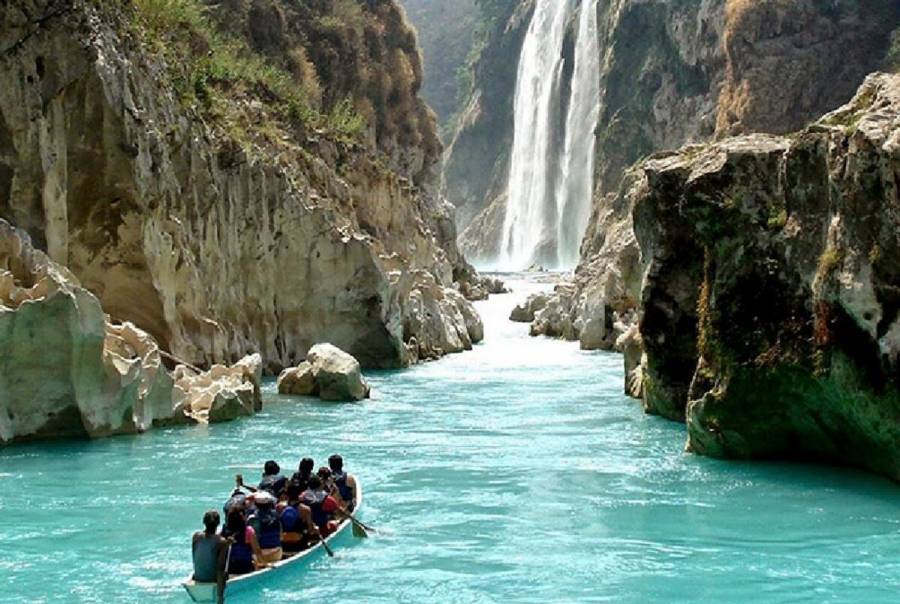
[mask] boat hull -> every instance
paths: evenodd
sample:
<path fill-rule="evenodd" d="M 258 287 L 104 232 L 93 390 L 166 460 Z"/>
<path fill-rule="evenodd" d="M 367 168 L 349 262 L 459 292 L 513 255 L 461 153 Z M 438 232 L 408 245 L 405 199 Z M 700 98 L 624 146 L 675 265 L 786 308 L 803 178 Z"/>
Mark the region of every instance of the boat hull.
<path fill-rule="evenodd" d="M 317 559 L 326 553 L 322 544 L 319 543 L 296 555 L 276 563 L 266 568 L 244 575 L 237 576 L 228 580 L 225 586 L 225 598 L 244 591 L 258 588 L 271 579 L 283 573 L 285 568 L 296 568 L 307 562 Z M 213 583 L 199 583 L 189 579 L 181 584 L 194 602 L 217 602 L 217 585 Z M 345 519 L 330 536 L 324 539 L 329 545 L 341 535 L 348 532 L 353 525 L 351 519 Z M 354 512 L 358 513 L 362 504 L 362 488 L 357 480 L 357 498 Z"/>

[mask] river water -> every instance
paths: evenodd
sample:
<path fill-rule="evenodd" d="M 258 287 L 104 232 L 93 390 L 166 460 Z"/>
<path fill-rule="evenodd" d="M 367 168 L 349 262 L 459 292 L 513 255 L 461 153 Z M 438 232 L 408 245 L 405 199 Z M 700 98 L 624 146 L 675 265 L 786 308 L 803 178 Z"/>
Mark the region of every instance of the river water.
<path fill-rule="evenodd" d="M 747 602 L 896 602 L 900 588 L 900 489 L 891 483 L 854 471 L 797 465 L 727 463 L 683 454 L 684 427 L 642 414 L 638 404 L 621 395 L 621 358 L 609 353 L 584 353 L 571 343 L 528 338 L 527 327 L 505 320 L 513 304 L 542 285 L 515 281 L 515 292 L 480 304 L 488 337 L 475 351 L 404 371 L 370 375 L 376 397 L 366 403 L 341 405 L 278 398 L 269 384 L 266 410 L 255 418 L 216 426 L 158 430 L 139 437 L 10 447 L 0 452 L 0 602 L 186 602 L 177 582 L 190 572 L 189 538 L 207 507 L 221 508 L 237 470 L 251 478 L 256 471 L 231 468 L 273 457 L 292 468 L 303 454 L 321 460 L 337 450 L 365 485 L 364 519 L 380 531 L 369 539 L 341 538 L 335 559 L 322 558 L 282 574 L 262 591 L 233 601 L 433 603 L 742 601 Z"/>

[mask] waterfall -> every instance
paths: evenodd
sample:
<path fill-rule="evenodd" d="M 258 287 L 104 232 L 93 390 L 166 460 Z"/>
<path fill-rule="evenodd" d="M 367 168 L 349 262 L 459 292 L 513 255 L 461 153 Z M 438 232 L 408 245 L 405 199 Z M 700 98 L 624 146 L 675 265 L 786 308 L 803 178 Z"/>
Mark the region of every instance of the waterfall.
<path fill-rule="evenodd" d="M 599 56 L 596 9 L 598 0 L 582 0 L 575 47 L 575 64 L 568 99 L 567 113 L 563 122 L 563 48 L 567 29 L 577 7 L 577 0 L 536 0 L 533 17 L 526 35 L 520 57 L 514 103 L 514 134 L 499 263 L 507 269 L 523 269 L 535 262 L 552 268 L 571 267 L 577 260 L 580 239 L 586 226 L 590 208 L 593 170 L 594 130 L 597 120 L 599 96 Z"/>
<path fill-rule="evenodd" d="M 565 141 L 561 177 L 558 182 L 556 192 L 557 214 L 557 245 L 560 267 L 575 267 L 579 259 L 580 245 L 591 213 L 596 135 L 595 131 L 599 116 L 600 84 L 599 80 L 600 56 L 597 16 L 597 0 L 583 0 L 579 22 L 575 52 L 575 60 L 571 95 L 566 123 Z"/>

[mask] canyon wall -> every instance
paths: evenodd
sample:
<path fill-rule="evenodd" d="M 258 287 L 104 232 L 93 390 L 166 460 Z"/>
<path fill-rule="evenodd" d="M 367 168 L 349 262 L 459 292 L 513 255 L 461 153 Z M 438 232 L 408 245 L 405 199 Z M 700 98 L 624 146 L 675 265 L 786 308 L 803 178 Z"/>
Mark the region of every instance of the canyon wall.
<path fill-rule="evenodd" d="M 900 229 L 900 75 L 871 75 L 851 102 L 794 136 L 749 135 L 653 158 L 641 166 L 643 185 L 632 198 L 635 230 L 646 265 L 640 293 L 640 332 L 644 347 L 642 390 L 646 410 L 687 422 L 691 450 L 716 457 L 809 459 L 858 465 L 900 480 Z"/>
<path fill-rule="evenodd" d="M 465 87 L 464 69 L 479 35 L 480 21 L 477 0 L 401 0 L 409 20 L 417 31 L 422 51 L 424 74 L 422 97 L 436 113 L 443 131 L 448 131 L 455 118 L 461 94 L 461 87 Z"/>
<path fill-rule="evenodd" d="M 454 288 L 474 274 L 456 249 L 456 234 L 448 209 L 436 193 L 436 166 L 441 152 L 433 114 L 417 96 L 422 76 L 415 36 L 394 1 L 292 3 L 275 0 L 232 0 L 203 7 L 192 0 L 175 0 L 173 5 L 145 0 L 125 5 L 79 0 L 29 0 L 0 9 L 0 215 L 27 233 L 55 261 L 68 267 L 116 321 L 130 321 L 150 334 L 166 350 L 197 365 L 234 361 L 250 352 L 261 353 L 270 372 L 297 363 L 316 342 L 329 341 L 357 356 L 366 367 L 395 367 L 467 348 L 480 337 L 478 316 Z"/>
<path fill-rule="evenodd" d="M 72 274 L 35 248 L 27 235 L 0 218 L 0 356 L 3 360 L 0 375 L 0 444 L 47 438 L 94 438 L 145 431 L 155 426 L 195 422 L 222 421 L 253 414 L 261 408 L 261 357 L 251 355 L 230 367 L 215 365 L 207 373 L 180 364 L 172 373 L 165 366 L 165 355 L 150 336 L 130 323 L 114 323 L 104 314 L 97 298 L 83 287 Z"/>
<path fill-rule="evenodd" d="M 867 75 L 883 65 L 891 43 L 891 32 L 900 25 L 900 5 L 890 2 L 841 2 L 826 4 L 794 0 L 743 2 L 733 0 L 690 3 L 621 2 L 616 16 L 617 34 L 609 40 L 603 81 L 608 90 L 602 96 L 594 207 L 572 285 L 565 285 L 533 326 L 533 333 L 579 340 L 584 349 L 623 347 L 620 339 L 636 315 L 639 299 L 632 275 L 640 273 L 638 251 L 626 198 L 631 183 L 621 178 L 633 161 L 653 152 L 753 131 L 782 134 L 798 129 L 847 100 Z M 656 26 L 658 34 L 641 38 L 638 31 Z M 825 73 L 842 73 L 838 82 Z M 637 88 L 627 82 L 637 74 Z M 642 44 L 627 43 L 640 37 Z"/>

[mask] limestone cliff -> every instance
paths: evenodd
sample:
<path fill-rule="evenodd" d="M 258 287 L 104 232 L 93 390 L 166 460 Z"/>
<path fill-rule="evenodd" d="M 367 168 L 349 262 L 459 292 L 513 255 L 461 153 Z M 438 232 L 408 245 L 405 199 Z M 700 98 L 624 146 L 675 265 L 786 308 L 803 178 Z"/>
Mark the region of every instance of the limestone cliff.
<path fill-rule="evenodd" d="M 0 406 L 0 444 L 18 441 L 62 437 L 102 437 L 116 434 L 142 432 L 154 426 L 190 422 L 224 421 L 240 415 L 251 415 L 261 407 L 260 382 L 262 361 L 258 355 L 247 357 L 232 367 L 216 366 L 204 373 L 179 365 L 172 375 L 164 365 L 163 355 L 154 339 L 131 324 L 112 323 L 106 318 L 96 297 L 82 287 L 70 272 L 48 258 L 43 252 L 35 249 L 27 235 L 0 219 Z"/>
<path fill-rule="evenodd" d="M 698 0 L 694 2 L 674 2 L 663 0 L 614 0 L 599 3 L 600 70 L 601 92 L 595 170 L 595 205 L 603 206 L 608 196 L 616 192 L 628 167 L 648 154 L 730 134 L 757 132 L 785 133 L 796 130 L 849 99 L 867 74 L 882 67 L 890 45 L 890 33 L 900 25 L 900 4 L 892 0 L 818 2 L 813 0 Z M 506 153 L 512 133 L 512 98 L 516 85 L 495 73 L 498 64 L 511 74 L 517 61 L 531 0 L 522 0 L 502 30 L 489 39 L 475 70 L 475 86 L 445 163 L 447 198 L 457 206 L 463 250 L 474 260 L 493 259 L 503 220 L 509 158 Z M 585 264 L 598 249 L 589 238 L 581 260 Z M 608 216 L 614 209 L 600 206 L 594 213 L 594 220 Z M 594 223 L 588 229 L 595 234 L 606 228 Z"/>
<path fill-rule="evenodd" d="M 433 115 L 418 97 L 422 71 L 414 35 L 396 2 L 235 0 L 203 6 L 196 0 L 140 0 L 125 4 L 80 0 L 29 0 L 0 6 L 0 190 L 0 216 L 25 230 L 53 259 L 69 268 L 115 320 L 134 322 L 169 351 L 197 365 L 234 361 L 251 351 L 261 353 L 270 371 L 295 364 L 315 342 L 329 341 L 354 354 L 366 366 L 394 367 L 463 349 L 479 338 L 468 302 L 453 294 L 454 282 L 472 273 L 456 249 L 454 224 L 433 185 L 440 149 Z"/>
<path fill-rule="evenodd" d="M 696 452 L 720 457 L 805 458 L 860 465 L 900 480 L 900 182 L 900 76 L 872 75 L 851 102 L 790 139 L 762 134 L 740 137 L 653 158 L 643 165 L 643 189 L 633 198 L 635 230 L 646 265 L 642 286 L 640 331 L 644 346 L 643 399 L 648 411 L 687 421 L 690 447 Z"/>

